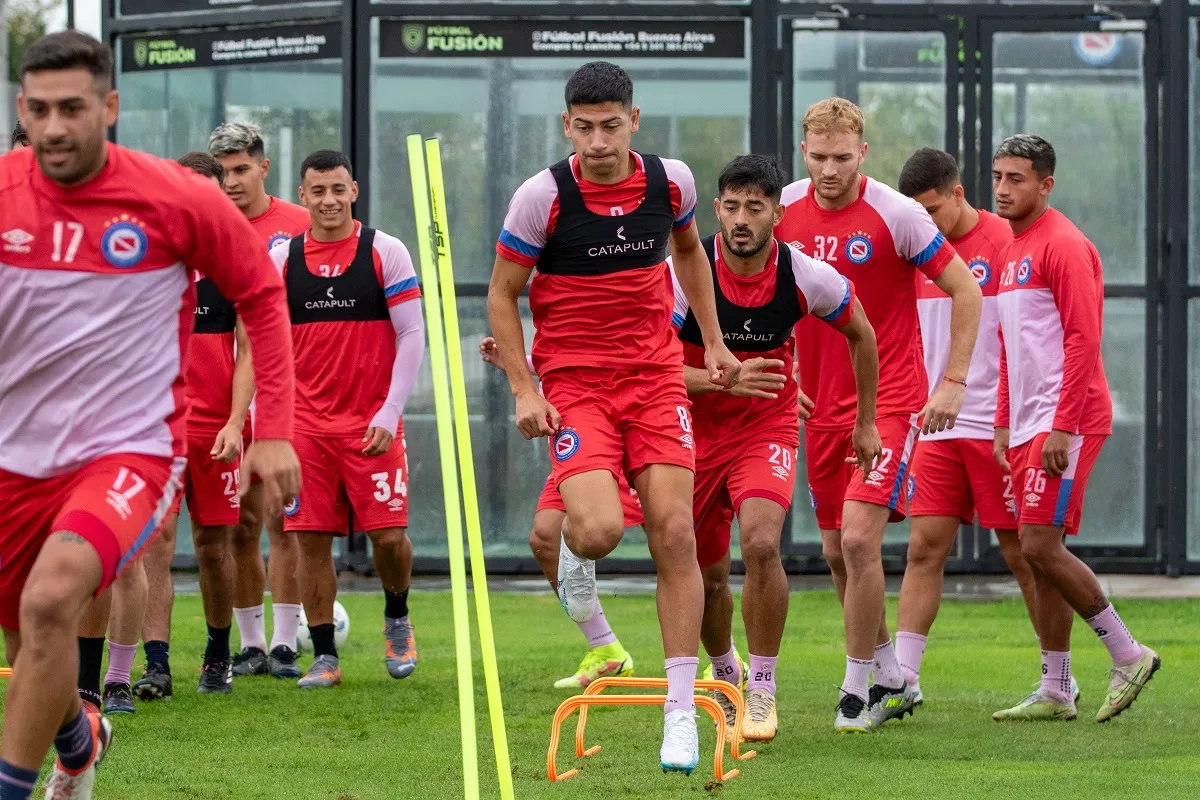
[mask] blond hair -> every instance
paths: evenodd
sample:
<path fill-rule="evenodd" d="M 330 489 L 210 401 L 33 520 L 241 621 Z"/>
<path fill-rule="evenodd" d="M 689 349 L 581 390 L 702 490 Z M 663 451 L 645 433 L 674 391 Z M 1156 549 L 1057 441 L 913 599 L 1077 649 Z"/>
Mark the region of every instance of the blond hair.
<path fill-rule="evenodd" d="M 832 97 L 813 104 L 807 110 L 802 121 L 802 128 L 805 135 L 809 133 L 823 134 L 836 133 L 853 133 L 863 137 L 865 126 L 865 118 L 861 109 L 851 101 L 838 97 Z"/>

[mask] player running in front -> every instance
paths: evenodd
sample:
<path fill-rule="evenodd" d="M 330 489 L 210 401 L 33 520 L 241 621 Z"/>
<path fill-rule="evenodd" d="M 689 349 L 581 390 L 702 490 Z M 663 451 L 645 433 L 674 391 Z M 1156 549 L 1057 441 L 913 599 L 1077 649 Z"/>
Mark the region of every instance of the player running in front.
<path fill-rule="evenodd" d="M 528 179 L 513 196 L 501 233 L 488 298 L 489 319 L 515 399 L 517 426 L 525 437 L 553 436 L 552 480 L 561 493 L 566 512 L 564 559 L 568 550 L 577 568 L 594 577 L 594 560 L 606 556 L 618 545 L 625 529 L 617 477 L 624 473 L 642 501 L 650 550 L 658 571 L 657 605 L 664 646 L 668 684 L 660 762 L 664 770 L 692 773 L 699 757 L 693 693 L 704 593 L 691 521 L 694 461 L 689 404 L 681 370 L 682 352 L 671 325 L 672 296 L 666 258 L 670 247 L 676 272 L 698 320 L 706 349 L 705 364 L 712 382 L 725 385 L 740 365 L 724 345 L 717 321 L 710 270 L 694 224 L 695 186 L 689 169 L 682 162 L 630 151 L 630 140 L 640 121 L 629 76 L 610 62 L 591 62 L 577 69 L 566 83 L 563 128 L 575 154 Z M 529 302 L 536 330 L 531 354 L 546 396 L 539 394 L 527 364 L 518 298 L 535 268 Z M 566 605 L 572 607 L 572 588 L 593 582 L 559 580 Z M 594 596 L 594 585 L 584 589 L 586 599 Z"/>
<path fill-rule="evenodd" d="M 530 537 L 530 548 L 552 589 L 563 604 L 564 609 L 586 639 L 589 648 L 574 673 L 555 682 L 554 688 L 583 688 L 600 677 L 628 677 L 634 674 L 632 657 L 619 641 L 608 621 L 596 592 L 594 573 L 590 574 L 573 564 L 565 565 L 561 581 L 583 582 L 569 593 L 565 589 L 560 592 L 560 558 L 564 553 L 561 542 L 566 513 L 561 495 L 549 476 L 537 501 Z M 622 474 L 617 476 L 625 528 L 644 525 L 644 515 L 636 493 Z M 503 362 L 493 337 L 485 337 L 480 344 L 481 358 L 504 372 Z M 570 607 L 562 600 L 569 595 L 573 600 Z M 530 361 L 529 370 L 536 378 L 536 371 Z M 590 597 L 593 601 L 590 607 L 586 602 Z"/>
<path fill-rule="evenodd" d="M 1002 141 L 993 159 L 993 186 L 998 214 L 1009 221 L 1014 238 L 1002 254 L 998 306 L 1001 335 L 1000 368 L 994 444 L 995 459 L 1010 470 L 1017 501 L 1020 546 L 1035 575 L 1038 630 L 1042 653 L 1042 682 L 1037 690 L 1016 706 L 993 714 L 995 720 L 1069 720 L 1077 716 L 1070 666 L 1070 636 L 1075 612 L 1082 616 L 1107 648 L 1113 664 L 1109 689 L 1095 720 L 1103 723 L 1128 708 L 1162 664 L 1157 653 L 1134 639 L 1104 593 L 1092 570 L 1065 547 L 1065 534 L 1078 534 L 1088 478 L 1112 426 L 1112 405 L 1101 354 L 1104 289 L 1101 260 L 1096 248 L 1066 216 L 1048 205 L 1055 181 L 1056 154 L 1051 144 L 1039 136 L 1019 134 Z"/>
<path fill-rule="evenodd" d="M 424 326 L 418 284 L 409 252 L 400 240 L 355 221 L 351 211 L 359 193 L 349 159 L 342 153 L 323 149 L 310 154 L 301 165 L 300 197 L 311 213 L 311 229 L 271 249 L 271 258 L 284 277 L 292 326 L 296 368 L 296 448 L 307 479 L 304 492 L 285 512 L 285 531 L 298 535 L 300 546 L 300 583 L 315 659 L 297 685 L 302 689 L 340 685 L 341 673 L 334 639 L 333 606 L 338 588 L 332 550 L 334 538 L 348 535 L 352 518 L 371 540 L 374 566 L 384 588 L 385 665 L 390 676 L 399 679 L 412 675 L 418 661 L 407 604 L 412 563 L 412 546 L 406 534 L 408 519 L 408 471 L 402 414 L 424 355 Z"/>
<path fill-rule="evenodd" d="M 981 308 L 980 286 L 921 206 L 859 171 L 867 152 L 862 110 L 847 100 L 833 97 L 809 107 L 803 119 L 803 151 L 810 178 L 785 187 L 782 200 L 787 209 L 775 235 L 834 267 L 856 285 L 858 296 L 878 338 L 880 370 L 876 425 L 882 440 L 882 455 L 871 470 L 856 470 L 849 456 L 856 415 L 854 377 L 844 340 L 827 325 L 808 319 L 798 325 L 798 367 L 801 389 L 815 404 L 805 427 L 805 447 L 810 492 L 822 538 L 823 550 L 844 608 L 848 660 L 834 730 L 862 733 L 913 710 L 913 691 L 904 678 L 887 630 L 881 545 L 885 526 L 905 519 L 911 483 L 909 467 L 923 416 L 923 431 L 934 432 L 953 426 L 962 404 Z M 915 268 L 951 297 L 950 342 L 945 374 L 936 377 L 937 389 L 929 396 L 918 332 Z M 872 671 L 875 686 L 867 687 Z"/>
<path fill-rule="evenodd" d="M 782 527 L 793 498 L 795 457 L 799 443 L 798 420 L 803 416 L 792 368 L 795 324 L 808 315 L 839 331 L 848 341 L 857 394 L 858 413 L 851 444 L 857 464 L 868 470 L 882 450 L 874 419 L 879 363 L 874 334 L 848 280 L 831 267 L 772 237 L 783 211 L 779 201 L 787 177 L 772 157 L 743 154 L 727 164 L 719 177 L 715 207 L 721 233 L 703 240 L 714 278 L 717 310 L 724 338 L 743 366 L 735 381 L 724 387 L 713 385 L 704 366 L 704 350 L 699 328 L 677 283 L 673 319 L 683 343 L 685 380 L 693 403 L 692 433 L 697 461 L 694 516 L 698 561 L 704 577 L 705 599 L 702 639 L 716 678 L 740 686 L 747 675 L 732 645 L 733 602 L 729 585 L 731 523 L 735 516 L 739 526 L 741 555 L 746 572 L 741 608 L 749 647 L 747 713 L 741 733 L 747 741 L 770 742 L 778 732 L 775 673 L 788 607 L 788 585 L 779 550 Z M 722 692 L 711 693 L 724 708 L 731 736 L 736 710 Z"/>
<path fill-rule="evenodd" d="M 913 686 L 917 705 L 924 701 L 918 680 L 927 639 L 941 601 L 944 566 L 960 526 L 979 518 L 981 526 L 995 531 L 1004 559 L 1019 584 L 1035 634 L 1037 626 L 1033 573 L 1021 553 L 1016 527 L 1016 505 L 1009 472 L 998 465 L 992 453 L 993 429 L 999 374 L 999 325 L 996 304 L 1001 252 L 1013 236 L 1007 222 L 993 213 L 973 208 L 965 199 L 956 160 L 950 153 L 925 147 L 908 159 L 899 178 L 899 191 L 921 204 L 975 276 L 984 296 L 979 332 L 969 368 L 963 407 L 953 428 L 923 435 L 917 444 L 912 467 L 916 489 L 909 508 L 912 524 L 904 578 L 900 592 L 895 650 L 906 680 Z M 949 353 L 952 301 L 932 280 L 918 274 L 917 300 L 926 372 L 935 391 L 937 377 L 946 373 Z"/>
<path fill-rule="evenodd" d="M 298 545 L 296 535 L 285 533 L 282 516 L 264 518 L 257 490 L 253 488 L 241 503 L 239 527 L 235 530 L 232 547 L 236 571 L 234 609 L 240 636 L 240 652 L 231 660 L 233 677 L 268 674 L 278 678 L 298 678 L 302 673 L 296 661 L 296 637 L 301 609 L 301 598 L 298 574 Z M 225 167 L 224 191 L 247 218 L 267 251 L 309 228 L 309 210 L 265 192 L 265 182 L 270 173 L 271 160 L 266 158 L 261 129 L 256 125 L 225 122 L 211 133 L 207 150 Z M 265 634 L 263 599 L 267 583 L 271 591 L 273 630 L 269 646 Z M 261 532 L 265 521 L 270 549 L 269 565 L 265 567 L 261 550 Z M 253 435 L 253 423 L 246 425 L 244 435 L 247 446 Z"/>
<path fill-rule="evenodd" d="M 208 275 L 238 305 L 260 364 L 261 437 L 245 456 L 244 468 L 260 476 L 268 508 L 277 509 L 300 489 L 299 465 L 291 446 L 293 373 L 282 284 L 254 239 L 253 231 L 213 185 L 176 164 L 106 142 L 106 132 L 117 120 L 118 96 L 112 88 L 113 53 L 109 47 L 84 34 L 69 31 L 41 38 L 22 56 L 19 110 L 33 147 L 0 160 L 0 229 L 23 234 L 7 238 L 0 278 L 0 564 L 0 621 L 13 674 L 7 685 L 0 749 L 0 791 L 7 800 L 30 798 L 47 751 L 53 743 L 59 758 L 45 789 L 48 799 L 91 798 L 96 766 L 109 748 L 113 727 L 104 717 L 84 713 L 74 687 L 78 665 L 77 625 L 89 599 L 105 589 L 151 543 L 179 488 L 186 453 L 184 366 L 193 320 L 192 270 Z"/>

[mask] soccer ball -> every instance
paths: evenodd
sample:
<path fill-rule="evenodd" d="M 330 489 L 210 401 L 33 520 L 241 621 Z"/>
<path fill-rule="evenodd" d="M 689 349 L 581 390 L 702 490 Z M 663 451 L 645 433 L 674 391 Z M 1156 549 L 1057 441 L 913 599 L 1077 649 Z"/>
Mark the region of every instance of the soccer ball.
<path fill-rule="evenodd" d="M 335 600 L 333 612 L 334 638 L 335 645 L 339 650 L 345 645 L 350 629 L 350 619 L 344 607 L 340 602 Z M 302 608 L 300 613 L 297 637 L 297 652 L 311 652 L 313 648 L 311 637 L 306 616 Z"/>

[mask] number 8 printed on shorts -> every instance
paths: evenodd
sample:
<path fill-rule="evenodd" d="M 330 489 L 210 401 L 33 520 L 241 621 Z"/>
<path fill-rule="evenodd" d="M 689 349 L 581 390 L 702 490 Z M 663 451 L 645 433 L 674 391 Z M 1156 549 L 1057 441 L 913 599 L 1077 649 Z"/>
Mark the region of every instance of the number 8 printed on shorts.
<path fill-rule="evenodd" d="M 677 412 L 681 429 L 685 433 L 691 433 L 691 427 L 690 418 L 687 407 L 681 405 L 676 407 Z"/>

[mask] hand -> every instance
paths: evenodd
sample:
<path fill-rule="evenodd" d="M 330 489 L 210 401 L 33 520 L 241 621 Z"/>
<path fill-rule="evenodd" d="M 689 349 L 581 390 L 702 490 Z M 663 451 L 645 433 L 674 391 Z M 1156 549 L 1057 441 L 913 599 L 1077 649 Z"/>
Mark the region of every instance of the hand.
<path fill-rule="evenodd" d="M 489 336 L 482 339 L 479 347 L 481 358 L 484 362 L 491 364 L 503 372 L 504 368 L 501 354 L 497 346 L 494 338 Z"/>
<path fill-rule="evenodd" d="M 705 366 L 709 373 L 710 381 L 715 384 L 726 387 L 735 380 L 741 367 L 741 363 L 728 349 L 722 341 L 711 347 L 705 347 Z"/>
<path fill-rule="evenodd" d="M 300 464 L 291 443 L 286 440 L 269 440 L 257 439 L 250 445 L 243 459 L 240 473 L 241 481 L 239 496 L 245 498 L 250 489 L 252 476 L 257 475 L 261 478 L 266 518 L 271 519 L 282 514 L 284 505 L 294 500 L 301 490 Z"/>
<path fill-rule="evenodd" d="M 1069 449 L 1072 436 L 1066 432 L 1054 429 L 1047 437 L 1042 448 L 1042 465 L 1048 476 L 1054 478 L 1060 477 L 1067 469 L 1069 465 Z"/>
<path fill-rule="evenodd" d="M 856 464 L 862 473 L 863 481 L 866 482 L 878 459 L 882 458 L 882 441 L 874 423 L 857 422 L 852 435 L 852 446 L 856 456 L 845 459 L 847 464 Z"/>
<path fill-rule="evenodd" d="M 928 434 L 953 428 L 963 403 L 965 389 L 963 385 L 947 381 L 943 381 L 930 397 L 921 414 L 924 419 L 922 433 Z"/>
<path fill-rule="evenodd" d="M 785 364 L 780 360 L 759 358 L 755 357 L 740 363 L 740 369 L 725 387 L 729 394 L 740 397 L 754 397 L 768 399 L 777 399 L 777 392 L 783 388 L 786 382 L 786 376 L 780 373 L 768 371 L 782 368 Z"/>
<path fill-rule="evenodd" d="M 561 415 L 543 396 L 535 391 L 524 391 L 516 396 L 516 420 L 518 429 L 526 439 L 553 435 L 561 426 Z"/>
<path fill-rule="evenodd" d="M 367 443 L 361 452 L 367 456 L 377 456 L 386 453 L 394 440 L 393 436 L 387 429 L 380 427 L 369 427 L 362 441 Z"/>
<path fill-rule="evenodd" d="M 1010 429 L 1006 427 L 1002 428 L 995 428 L 993 448 L 993 455 L 997 462 L 1007 473 L 1011 473 L 1011 466 L 1008 461 L 1007 454 L 1009 449 L 1010 435 Z"/>
<path fill-rule="evenodd" d="M 803 392 L 798 390 L 799 412 L 799 421 L 803 422 L 810 418 L 815 407 L 815 403 Z"/>
<path fill-rule="evenodd" d="M 210 451 L 210 455 L 214 460 L 225 463 L 233 463 L 240 453 L 242 441 L 243 426 L 227 423 L 219 432 Z"/>

